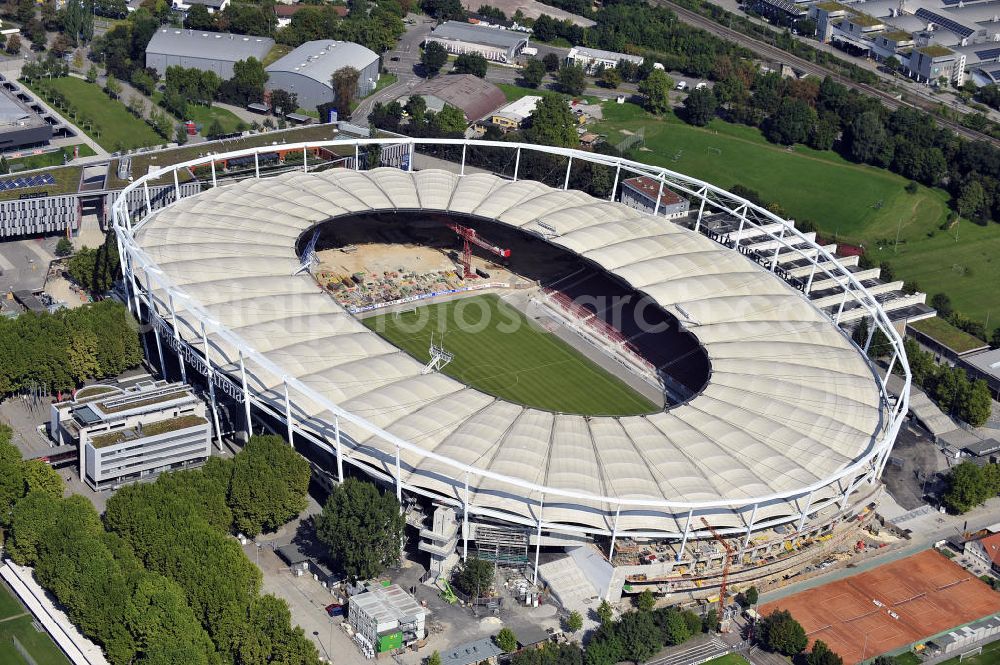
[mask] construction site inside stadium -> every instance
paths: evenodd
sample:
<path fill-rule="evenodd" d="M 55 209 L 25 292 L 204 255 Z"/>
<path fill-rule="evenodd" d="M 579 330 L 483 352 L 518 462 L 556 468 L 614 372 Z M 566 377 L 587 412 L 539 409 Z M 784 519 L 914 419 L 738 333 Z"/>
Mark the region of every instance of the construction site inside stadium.
<path fill-rule="evenodd" d="M 724 580 L 733 588 L 775 580 L 855 546 L 881 490 L 879 477 L 906 409 L 907 393 L 890 398 L 884 376 L 847 332 L 864 317 L 895 349 L 889 366 L 910 380 L 901 341 L 875 298 L 809 234 L 737 197 L 685 176 L 618 158 L 520 144 L 496 144 L 517 154 L 512 173 L 466 173 L 465 159 L 421 168 L 420 150 L 434 143 L 463 147 L 465 141 L 364 139 L 322 146 L 357 155 L 333 168 L 303 168 L 267 177 L 214 181 L 193 197 L 121 198 L 114 211 L 131 308 L 152 325 L 146 352 L 165 372 L 208 387 L 217 431 L 266 427 L 286 435 L 331 483 L 358 472 L 381 481 L 403 501 L 433 573 L 444 574 L 462 558 L 475 555 L 543 574 L 566 605 L 573 595 L 615 598 L 647 589 L 679 600 L 716 597 Z M 689 216 L 672 220 L 616 202 L 619 180 L 635 174 L 650 176 L 692 202 Z M 568 161 L 563 188 L 517 177 L 523 150 Z M 574 159 L 615 174 L 610 201 L 568 187 Z M 393 167 L 367 170 L 361 153 L 380 143 L 408 156 Z M 206 157 L 174 168 L 198 167 L 235 154 Z"/>

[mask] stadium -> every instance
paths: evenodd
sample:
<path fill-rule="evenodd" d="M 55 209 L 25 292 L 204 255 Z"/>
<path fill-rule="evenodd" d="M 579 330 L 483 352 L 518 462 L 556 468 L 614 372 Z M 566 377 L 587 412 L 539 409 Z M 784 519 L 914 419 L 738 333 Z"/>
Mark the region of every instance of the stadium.
<path fill-rule="evenodd" d="M 644 588 L 699 598 L 717 594 L 724 568 L 732 584 L 778 577 L 853 538 L 878 496 L 880 474 L 906 411 L 910 375 L 900 339 L 874 297 L 810 234 L 727 192 L 675 172 L 605 155 L 523 144 L 437 139 L 362 139 L 283 146 L 286 155 L 301 150 L 302 162 L 273 173 L 256 168 L 217 180 L 216 163 L 258 156 L 255 150 L 208 156 L 141 177 L 114 203 L 113 214 L 132 309 L 153 328 L 146 354 L 163 368 L 175 353 L 180 373 L 204 381 L 213 401 L 239 403 L 247 421 L 269 423 L 336 480 L 357 471 L 380 480 L 401 498 L 455 515 L 457 530 L 425 523 L 421 547 L 442 570 L 472 549 L 538 570 L 540 551 L 590 543 L 601 560 L 594 588 L 607 598 Z M 525 289 L 468 279 L 447 291 L 452 303 L 493 291 L 534 303 L 516 316 L 580 327 L 614 361 L 580 379 L 561 367 L 583 394 L 601 394 L 599 384 L 611 375 L 658 388 L 662 400 L 617 404 L 612 397 L 550 405 L 543 398 L 563 390 L 553 386 L 509 392 L 467 372 L 470 356 L 489 355 L 493 340 L 486 334 L 452 354 L 449 333 L 422 353 L 360 315 L 368 307 L 347 305 L 316 277 L 317 251 L 353 248 L 375 234 L 384 243 L 443 244 L 469 232 L 509 249 L 509 262 L 490 264 L 528 285 Z M 642 175 L 691 200 L 691 216 L 670 221 L 617 202 L 621 180 Z M 902 371 L 905 387 L 898 399 L 888 395 L 885 376 L 846 331 L 863 320 L 892 347 L 890 370 Z M 568 186 L 581 165 L 614 178 L 603 198 Z M 518 167 L 533 154 L 560 165 L 553 184 L 524 178 Z M 178 174 L 209 165 L 212 178 L 197 195 L 182 198 Z M 487 149 L 510 156 L 503 169 L 474 168 L 466 153 Z M 591 304 L 598 298 L 626 303 L 615 326 Z M 343 158 L 312 169 L 307 156 L 320 149 Z M 393 167 L 364 168 L 373 145 Z M 493 367 L 520 360 L 516 347 L 490 359 Z M 818 301 L 807 295 L 832 289 L 838 296 Z M 427 310 L 407 302 L 399 317 Z"/>

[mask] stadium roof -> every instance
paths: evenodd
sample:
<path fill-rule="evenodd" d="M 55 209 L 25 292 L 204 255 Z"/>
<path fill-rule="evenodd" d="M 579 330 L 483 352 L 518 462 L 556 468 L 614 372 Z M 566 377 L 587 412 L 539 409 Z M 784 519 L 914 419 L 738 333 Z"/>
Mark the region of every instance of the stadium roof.
<path fill-rule="evenodd" d="M 519 31 L 507 30 L 476 25 L 458 21 L 448 21 L 434 28 L 430 36 L 442 39 L 499 47 L 506 49 L 514 47 L 523 42 L 528 42 L 528 34 Z"/>
<path fill-rule="evenodd" d="M 345 67 L 353 67 L 360 72 L 379 59 L 379 55 L 367 48 L 356 43 L 331 40 L 316 40 L 304 43 L 266 68 L 266 72 L 294 72 L 313 79 L 329 87 L 333 73 Z"/>
<path fill-rule="evenodd" d="M 280 369 L 366 421 L 435 454 L 525 482 L 588 495 L 659 501 L 734 501 L 820 484 L 872 449 L 885 426 L 877 385 L 869 365 L 843 332 L 799 292 L 752 261 L 699 234 L 625 206 L 531 181 L 509 181 L 489 174 L 459 175 L 434 169 L 410 173 L 382 167 L 371 171 L 297 172 L 215 188 L 156 212 L 140 229 L 136 238 L 159 270 L 191 299 L 174 298 L 181 334 L 200 347 L 201 331 L 185 321 L 185 302 L 192 302 Z M 440 373 L 421 374 L 424 365 L 370 331 L 319 288 L 309 274 L 298 274 L 297 239 L 318 223 L 372 211 L 409 209 L 472 215 L 533 233 L 602 267 L 650 297 L 696 335 L 711 361 L 711 375 L 703 391 L 686 403 L 652 415 L 619 418 L 556 414 L 505 402 Z M 484 476 L 469 476 L 473 505 L 536 520 L 539 493 Z M 402 481 L 416 488 L 462 501 L 462 481 L 454 467 L 403 448 Z M 598 499 L 545 497 L 545 521 L 609 530 L 614 508 Z M 394 447 L 363 427 L 341 420 L 341 432 L 350 439 L 344 454 L 394 476 Z M 621 511 L 620 529 L 682 531 L 687 512 Z M 283 377 L 248 361 L 250 388 L 283 411 Z M 295 405 L 299 425 L 332 436 L 326 408 L 301 395 Z M 214 363 L 235 374 L 240 352 L 221 336 L 209 336 Z M 792 499 L 760 504 L 757 519 L 785 518 L 806 509 Z M 715 518 L 716 526 L 744 527 L 747 515 L 737 509 Z M 816 490 L 815 502 L 841 495 L 845 487 L 833 481 Z"/>
<path fill-rule="evenodd" d="M 409 92 L 406 97 L 413 95 L 432 96 L 462 111 L 467 121 L 471 122 L 484 117 L 507 102 L 505 95 L 496 85 L 470 74 L 456 75 L 452 74 L 433 78 L 422 83 Z"/>
<path fill-rule="evenodd" d="M 235 62 L 253 57 L 262 61 L 274 45 L 274 40 L 268 37 L 240 35 L 169 27 L 159 29 L 153 36 L 146 48 L 146 52 L 184 57 L 221 60 Z"/>

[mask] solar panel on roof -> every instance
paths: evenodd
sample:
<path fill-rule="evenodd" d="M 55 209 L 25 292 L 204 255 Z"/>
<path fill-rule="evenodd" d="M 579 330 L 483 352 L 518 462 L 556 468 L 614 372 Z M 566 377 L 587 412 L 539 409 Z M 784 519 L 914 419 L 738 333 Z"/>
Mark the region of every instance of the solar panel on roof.
<path fill-rule="evenodd" d="M 992 60 L 1000 57 L 1000 48 L 992 48 L 974 52 L 980 60 Z"/>
<path fill-rule="evenodd" d="M 953 32 L 963 37 L 967 37 L 975 32 L 975 30 L 967 27 L 949 18 L 923 8 L 919 8 L 915 13 L 916 16 L 934 23 L 940 27 Z"/>
<path fill-rule="evenodd" d="M 15 189 L 55 184 L 55 178 L 50 174 L 41 174 L 24 177 L 17 177 L 0 181 L 0 191 L 10 191 Z"/>

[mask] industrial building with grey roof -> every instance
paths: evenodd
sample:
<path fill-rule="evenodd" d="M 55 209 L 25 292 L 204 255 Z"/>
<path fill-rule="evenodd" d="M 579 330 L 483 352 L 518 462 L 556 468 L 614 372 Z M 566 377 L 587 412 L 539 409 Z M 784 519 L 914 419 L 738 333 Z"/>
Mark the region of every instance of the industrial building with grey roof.
<path fill-rule="evenodd" d="M 367 95 L 374 89 L 378 81 L 380 64 L 378 55 L 366 47 L 350 42 L 330 40 L 317 40 L 305 43 L 267 67 L 268 79 L 266 86 L 268 90 L 281 89 L 297 95 L 299 107 L 312 108 L 334 100 L 332 81 L 333 74 L 339 70 L 350 66 L 359 72 L 356 96 L 361 97 Z"/>
<path fill-rule="evenodd" d="M 528 44 L 528 35 L 518 31 L 487 27 L 455 21 L 448 21 L 434 29 L 426 39 L 426 42 L 438 42 L 451 53 L 458 55 L 472 53 L 477 53 L 492 61 L 501 62 L 512 62 Z"/>
<path fill-rule="evenodd" d="M 425 99 L 428 109 L 437 112 L 441 110 L 445 104 L 453 106 L 462 111 L 467 122 L 472 122 L 488 115 L 506 103 L 506 96 L 496 85 L 470 74 L 441 76 L 427 80 L 399 99 L 400 103 L 404 103 L 411 95 L 419 95 Z"/>
<path fill-rule="evenodd" d="M 273 38 L 221 33 L 166 27 L 158 30 L 153 36 L 146 48 L 146 67 L 156 70 L 162 78 L 169 66 L 179 66 L 214 72 L 224 80 L 232 79 L 234 63 L 252 58 L 263 61 L 275 44 Z"/>

